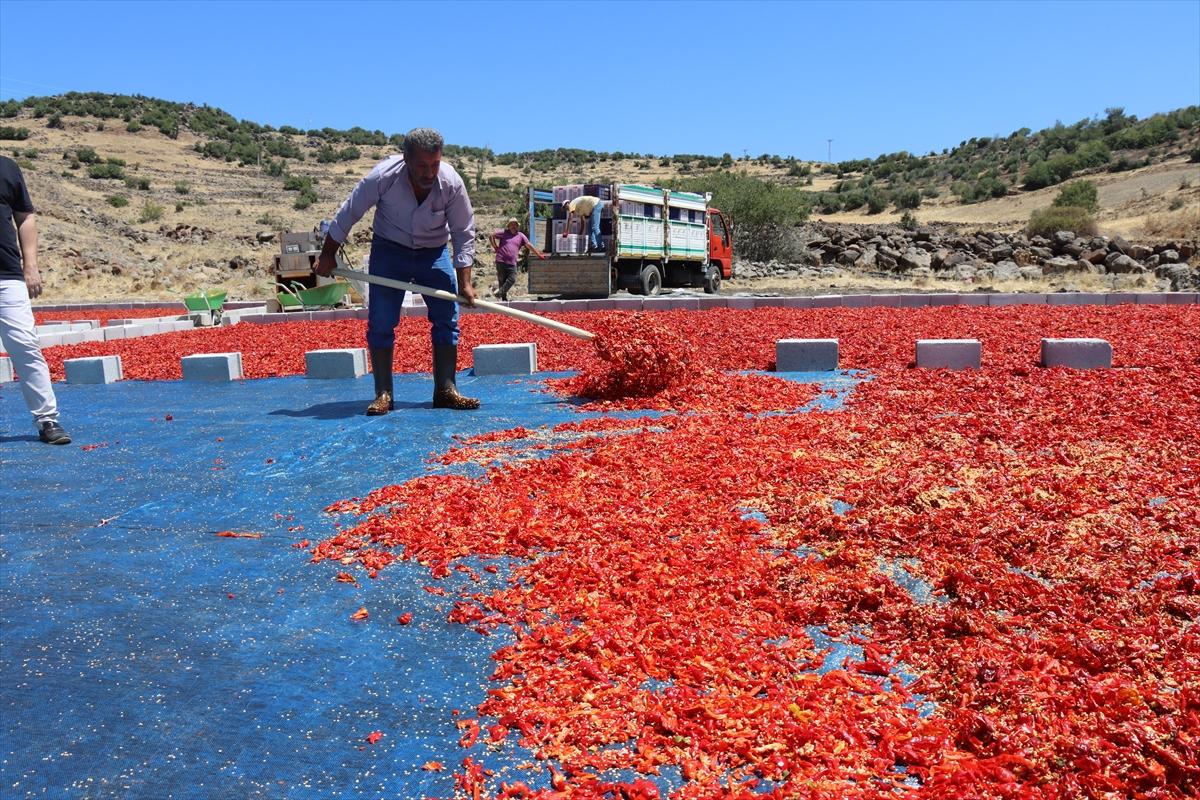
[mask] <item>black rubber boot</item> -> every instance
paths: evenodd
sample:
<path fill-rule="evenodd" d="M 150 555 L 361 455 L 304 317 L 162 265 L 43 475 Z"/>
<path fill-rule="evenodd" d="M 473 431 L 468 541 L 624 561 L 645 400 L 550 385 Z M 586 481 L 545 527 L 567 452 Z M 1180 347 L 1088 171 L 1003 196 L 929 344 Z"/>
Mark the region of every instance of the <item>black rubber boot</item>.
<path fill-rule="evenodd" d="M 465 397 L 458 392 L 455 380 L 458 345 L 434 345 L 433 349 L 434 390 L 433 399 L 433 407 L 460 410 L 474 410 L 480 408 L 480 402 L 476 399 Z"/>
<path fill-rule="evenodd" d="M 375 399 L 368 408 L 366 414 L 370 416 L 377 416 L 386 414 L 394 408 L 392 369 L 394 348 L 371 348 L 369 353 L 375 386 Z"/>

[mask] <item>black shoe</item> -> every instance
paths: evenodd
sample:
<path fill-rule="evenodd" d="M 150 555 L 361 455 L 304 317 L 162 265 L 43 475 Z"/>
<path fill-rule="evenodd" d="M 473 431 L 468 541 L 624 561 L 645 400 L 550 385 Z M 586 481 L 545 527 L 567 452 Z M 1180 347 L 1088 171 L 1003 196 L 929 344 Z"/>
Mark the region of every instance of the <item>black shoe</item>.
<path fill-rule="evenodd" d="M 71 443 L 71 439 L 65 430 L 59 423 L 53 421 L 49 421 L 42 424 L 39 431 L 39 437 L 41 442 L 57 445 L 65 445 Z"/>

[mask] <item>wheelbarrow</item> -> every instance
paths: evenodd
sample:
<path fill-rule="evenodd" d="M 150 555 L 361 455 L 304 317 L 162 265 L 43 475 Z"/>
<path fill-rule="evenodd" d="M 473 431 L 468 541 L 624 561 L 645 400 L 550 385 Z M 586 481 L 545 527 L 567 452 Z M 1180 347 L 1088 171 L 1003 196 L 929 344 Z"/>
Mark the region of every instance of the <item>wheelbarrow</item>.
<path fill-rule="evenodd" d="M 213 325 L 219 324 L 222 311 L 223 303 L 227 295 L 226 290 L 216 291 L 202 290 L 197 293 L 183 296 L 182 299 L 189 314 L 204 311 L 210 312 Z M 168 289 L 174 294 L 178 293 Z"/>
<path fill-rule="evenodd" d="M 295 309 L 307 310 L 333 307 L 340 303 L 351 287 L 350 282 L 336 282 L 313 288 L 306 288 L 302 284 L 293 281 L 291 287 L 279 283 L 275 284 L 281 291 L 276 295 L 282 310 Z"/>

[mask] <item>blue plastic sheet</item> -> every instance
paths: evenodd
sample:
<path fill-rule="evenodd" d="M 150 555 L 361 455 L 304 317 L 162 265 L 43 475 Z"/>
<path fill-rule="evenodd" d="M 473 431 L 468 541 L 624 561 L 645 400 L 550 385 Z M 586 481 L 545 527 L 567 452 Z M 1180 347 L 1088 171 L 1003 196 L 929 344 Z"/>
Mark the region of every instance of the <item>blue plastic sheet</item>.
<path fill-rule="evenodd" d="M 447 598 L 422 591 L 432 581 L 426 568 L 402 562 L 357 585 L 336 582 L 337 563 L 312 564 L 297 542 L 329 537 L 340 518 L 322 513 L 328 504 L 427 473 L 429 456 L 451 448 L 454 436 L 578 420 L 581 414 L 535 381 L 460 376 L 460 387 L 483 400 L 484 410 L 470 413 L 431 409 L 429 375 L 396 376 L 397 411 L 381 418 L 364 417 L 372 380 L 318 381 L 286 378 L 218 384 L 124 382 L 103 386 L 55 385 L 72 446 L 54 447 L 38 443 L 16 384 L 0 386 L 0 661 L 3 740 L 0 791 L 4 797 L 145 798 L 449 796 L 463 755 L 454 710 L 470 717 L 489 687 L 490 654 L 507 642 L 504 628 L 487 637 L 446 620 L 464 575 L 441 580 Z M 545 785 L 549 775 L 530 776 L 515 768 L 532 754 L 511 746 L 486 760 L 513 779 Z M 799 381 L 822 381 L 837 390 L 812 408 L 835 409 L 857 378 L 823 373 L 788 376 Z M 219 531 L 262 533 L 262 538 L 220 538 Z M 370 609 L 368 621 L 348 619 L 360 606 Z M 502 583 L 508 560 L 499 559 L 500 574 L 483 578 Z M 413 624 L 401 627 L 396 616 L 411 611 Z M 445 765 L 442 773 L 421 768 L 432 760 Z M 366 741 L 373 730 L 385 734 L 374 746 Z"/>

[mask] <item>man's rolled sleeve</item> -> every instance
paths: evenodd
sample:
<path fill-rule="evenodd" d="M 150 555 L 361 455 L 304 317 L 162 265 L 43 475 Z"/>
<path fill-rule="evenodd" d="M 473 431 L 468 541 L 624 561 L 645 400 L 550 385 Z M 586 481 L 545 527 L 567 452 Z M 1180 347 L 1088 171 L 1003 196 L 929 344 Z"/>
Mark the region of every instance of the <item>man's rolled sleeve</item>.
<path fill-rule="evenodd" d="M 472 267 L 475 259 L 475 220 L 473 208 L 465 191 L 461 189 L 450 198 L 446 208 L 446 219 L 454 249 L 454 268 Z"/>
<path fill-rule="evenodd" d="M 359 182 L 339 208 L 330 223 L 329 234 L 337 243 L 345 242 L 351 229 L 380 198 L 381 173 L 378 166 Z"/>

